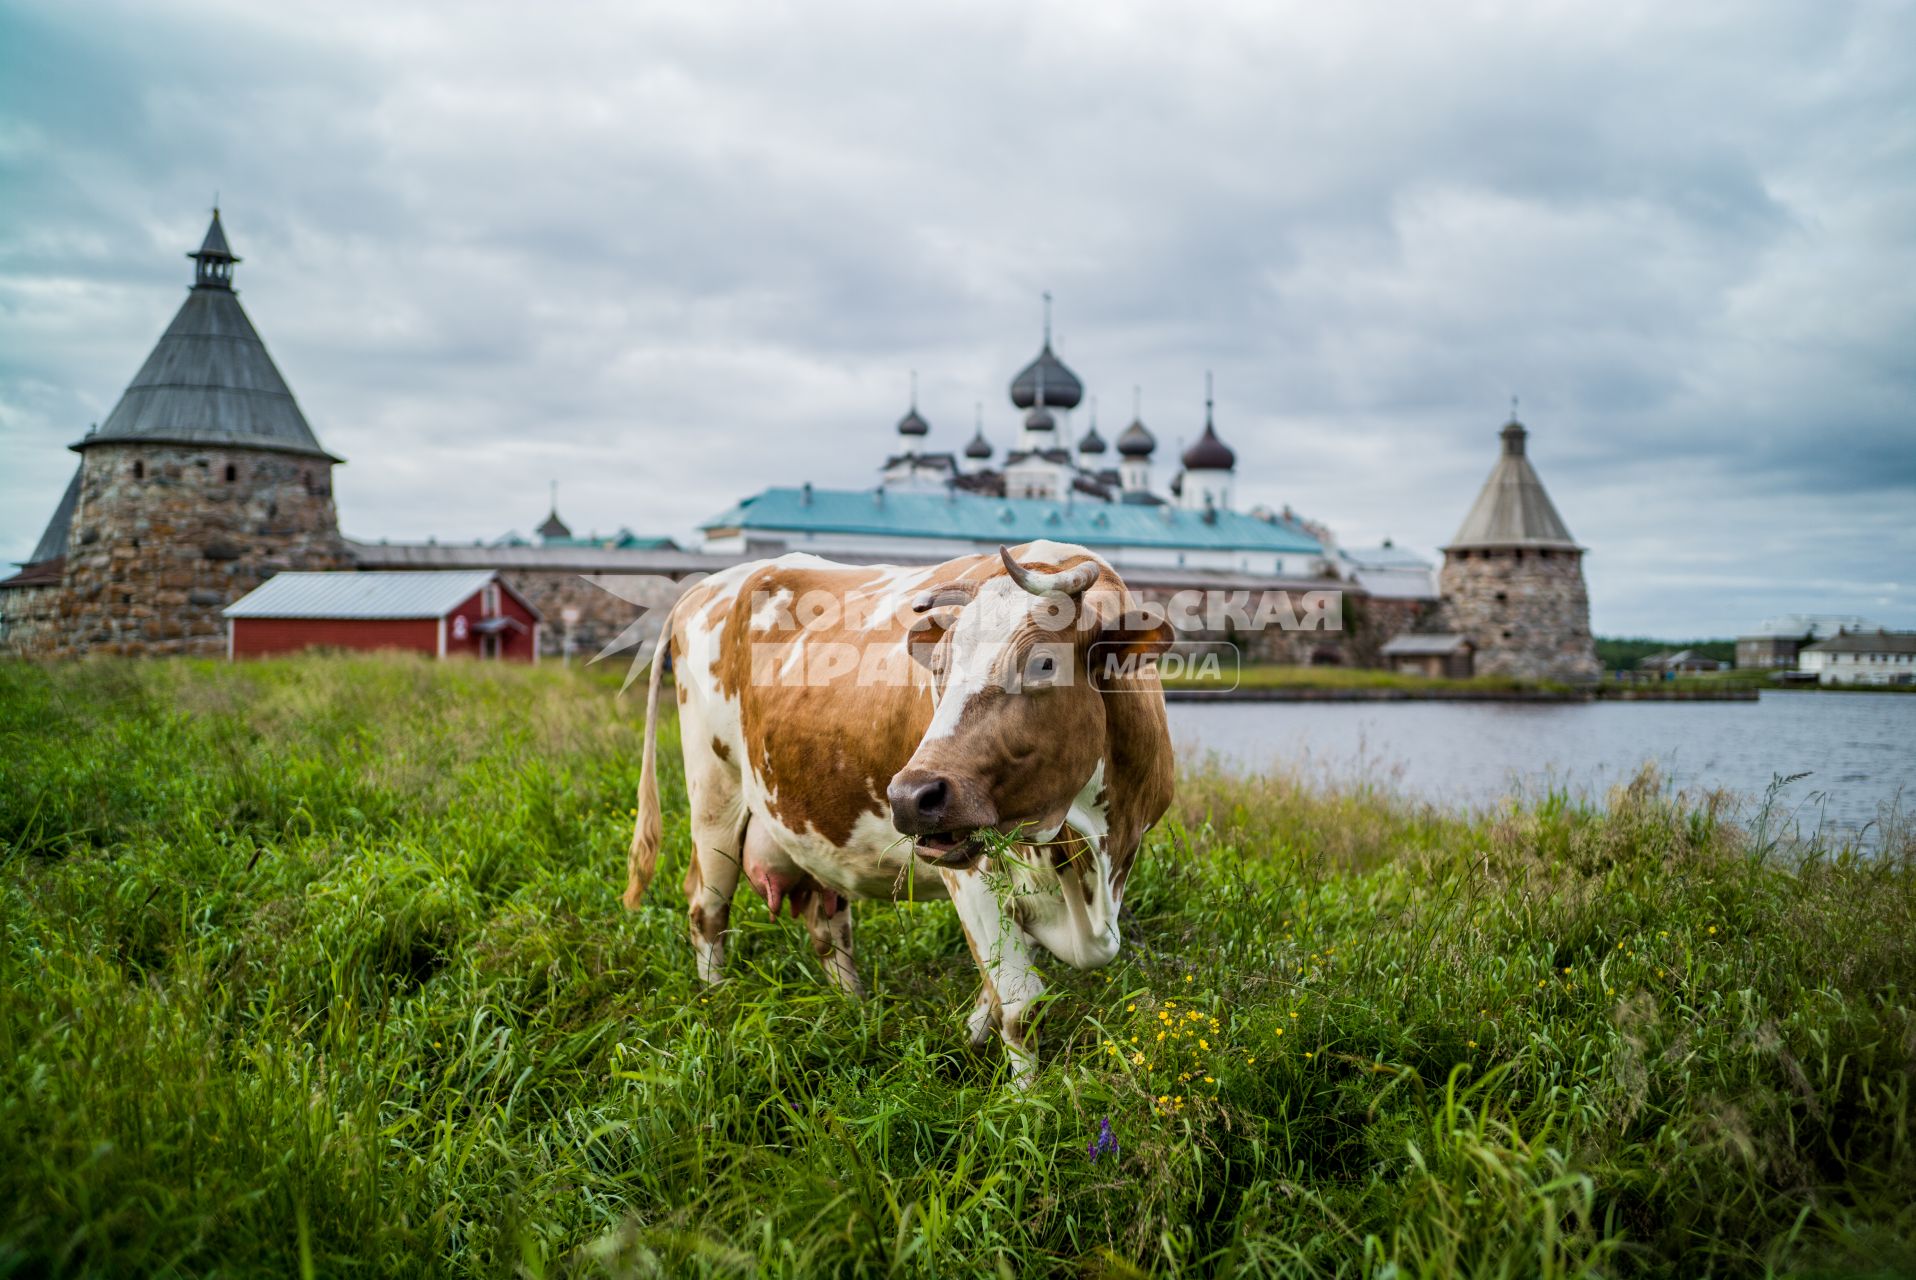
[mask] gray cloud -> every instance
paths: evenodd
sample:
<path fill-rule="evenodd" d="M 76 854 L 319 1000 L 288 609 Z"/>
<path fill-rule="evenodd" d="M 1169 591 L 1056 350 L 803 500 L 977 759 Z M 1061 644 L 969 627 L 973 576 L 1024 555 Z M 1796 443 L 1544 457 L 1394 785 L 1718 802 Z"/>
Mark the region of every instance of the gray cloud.
<path fill-rule="evenodd" d="M 106 411 L 172 312 L 212 191 L 222 191 L 245 301 L 325 443 L 351 460 L 338 479 L 344 525 L 359 536 L 476 538 L 537 522 L 551 477 L 575 526 L 678 533 L 767 483 L 870 484 L 915 367 L 936 443 L 968 436 L 974 400 L 1000 444 L 1014 427 L 1004 384 L 1035 347 L 1038 292 L 1055 291 L 1062 349 L 1116 425 L 1142 383 L 1147 420 L 1168 444 L 1199 429 L 1203 370 L 1217 370 L 1220 429 L 1240 453 L 1240 494 L 1321 515 L 1352 542 L 1388 535 L 1429 549 L 1450 534 L 1492 461 L 1504 395 L 1521 391 L 1537 464 L 1590 557 L 1595 622 L 1601 632 L 1724 633 L 1785 609 L 1825 608 L 1914 625 L 1916 332 L 1916 10 L 1883 4 L 1493 6 L 1303 10 L 984 5 L 937 13 L 871 6 L 572 7 L 537 17 L 514 5 L 462 7 L 456 19 L 364 2 L 326 7 L 11 5 L 0 22 L 0 437 L 0 548 L 27 553 L 73 462 L 63 447 Z"/>

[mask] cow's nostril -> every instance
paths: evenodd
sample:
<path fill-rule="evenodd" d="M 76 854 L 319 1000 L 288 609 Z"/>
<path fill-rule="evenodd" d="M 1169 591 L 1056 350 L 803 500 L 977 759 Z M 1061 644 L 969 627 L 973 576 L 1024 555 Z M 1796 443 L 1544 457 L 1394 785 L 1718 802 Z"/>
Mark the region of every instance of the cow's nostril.
<path fill-rule="evenodd" d="M 915 777 L 901 776 L 888 788 L 895 824 L 901 830 L 913 834 L 926 834 L 940 830 L 951 803 L 952 790 L 947 778 L 935 775 L 919 775 Z"/>
<path fill-rule="evenodd" d="M 921 785 L 914 794 L 914 806 L 921 821 L 929 825 L 935 825 L 935 821 L 943 812 L 946 807 L 949 793 L 948 785 L 943 778 L 935 778 Z"/>

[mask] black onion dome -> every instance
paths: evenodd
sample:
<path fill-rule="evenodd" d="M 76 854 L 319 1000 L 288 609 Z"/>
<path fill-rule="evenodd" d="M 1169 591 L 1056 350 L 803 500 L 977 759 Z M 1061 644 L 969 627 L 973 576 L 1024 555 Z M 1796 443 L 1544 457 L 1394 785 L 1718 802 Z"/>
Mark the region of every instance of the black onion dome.
<path fill-rule="evenodd" d="M 1026 416 L 1024 425 L 1027 430 L 1034 431 L 1052 431 L 1056 425 L 1056 418 L 1042 405 L 1034 405 Z"/>
<path fill-rule="evenodd" d="M 1197 440 L 1183 452 L 1181 460 L 1186 470 L 1233 470 L 1235 463 L 1235 453 L 1219 439 L 1211 423 L 1207 421 L 1204 431 Z"/>
<path fill-rule="evenodd" d="M 1107 450 L 1106 443 L 1096 429 L 1095 425 L 1090 427 L 1078 443 L 1078 452 L 1088 454 L 1104 454 Z"/>
<path fill-rule="evenodd" d="M 982 460 L 990 457 L 993 449 L 983 436 L 981 428 L 975 432 L 974 436 L 964 449 L 965 457 Z"/>
<path fill-rule="evenodd" d="M 926 436 L 929 431 L 929 424 L 920 414 L 914 405 L 904 417 L 900 419 L 897 425 L 898 434 L 912 436 Z"/>
<path fill-rule="evenodd" d="M 1120 455 L 1130 458 L 1147 458 L 1154 452 L 1156 440 L 1139 418 L 1134 420 L 1118 437 L 1116 447 Z"/>
<path fill-rule="evenodd" d="M 1041 371 L 1044 404 L 1053 408 L 1072 409 L 1079 405 L 1084 395 L 1083 384 L 1075 374 L 1058 359 L 1047 342 L 1037 357 L 1013 378 L 1010 390 L 1012 402 L 1017 408 L 1028 409 L 1037 404 Z"/>

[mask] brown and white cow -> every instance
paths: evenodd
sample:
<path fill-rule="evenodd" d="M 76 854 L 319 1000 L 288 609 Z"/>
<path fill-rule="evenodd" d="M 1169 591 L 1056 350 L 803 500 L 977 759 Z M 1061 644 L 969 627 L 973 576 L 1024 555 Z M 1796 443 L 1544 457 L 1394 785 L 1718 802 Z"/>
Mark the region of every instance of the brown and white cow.
<path fill-rule="evenodd" d="M 1043 541 L 927 567 L 847 566 L 800 554 L 735 567 L 692 586 L 675 604 L 659 640 L 650 678 L 641 778 L 625 905 L 636 910 L 653 874 L 662 836 L 655 762 L 661 651 L 670 646 L 677 686 L 693 851 L 685 882 L 699 975 L 719 980 L 732 897 L 742 873 L 776 916 L 782 904 L 803 919 L 830 978 L 849 994 L 863 995 L 852 954 L 850 899 L 951 899 L 985 980 L 967 1029 L 979 1047 L 997 1026 L 1021 1083 L 1036 1071 L 1026 1023 L 1043 988 L 1032 961 L 1034 942 L 1075 968 L 1102 966 L 1117 954 L 1122 890 L 1145 831 L 1170 805 L 1174 765 L 1155 666 L 1136 660 L 1168 644 L 1169 628 L 1145 619 L 1109 564 L 1081 547 Z M 1132 659 L 1112 670 L 1108 654 Z"/>

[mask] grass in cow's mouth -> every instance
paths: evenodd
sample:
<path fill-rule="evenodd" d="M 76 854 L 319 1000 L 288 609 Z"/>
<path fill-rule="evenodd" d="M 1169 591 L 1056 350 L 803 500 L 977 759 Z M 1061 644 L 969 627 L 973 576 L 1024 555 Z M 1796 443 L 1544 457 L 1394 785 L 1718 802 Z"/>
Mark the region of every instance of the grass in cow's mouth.
<path fill-rule="evenodd" d="M 0 1274 L 329 1274 L 486 1275 L 1244 1273 L 1275 1275 L 1908 1274 L 1915 1270 L 1916 842 L 1898 829 L 1868 858 L 1834 849 L 1790 867 L 1711 801 L 1679 801 L 1644 779 L 1598 810 L 1560 795 L 1479 817 L 1450 817 L 1376 793 L 1193 771 L 1130 879 L 1123 955 L 1104 972 L 1049 971 L 1055 989 L 1039 1030 L 1045 1066 L 1030 1098 L 1004 1088 L 1000 1056 L 963 1047 L 976 973 L 949 907 L 858 905 L 858 947 L 874 998 L 852 1006 L 824 986 L 802 929 L 739 906 L 729 983 L 701 989 L 684 935 L 685 800 L 670 726 L 660 744 L 668 844 L 652 898 L 632 916 L 619 909 L 642 707 L 608 697 L 618 677 L 357 658 L 0 669 Z"/>

